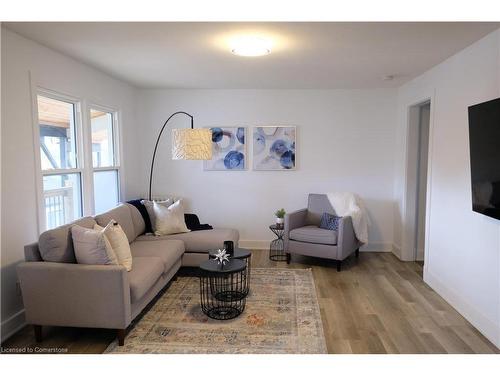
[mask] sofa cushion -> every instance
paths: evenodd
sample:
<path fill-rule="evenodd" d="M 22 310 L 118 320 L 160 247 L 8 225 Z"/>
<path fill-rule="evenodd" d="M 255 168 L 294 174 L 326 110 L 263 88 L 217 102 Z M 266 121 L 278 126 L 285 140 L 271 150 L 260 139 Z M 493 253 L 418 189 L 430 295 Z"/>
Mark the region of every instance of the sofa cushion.
<path fill-rule="evenodd" d="M 135 232 L 135 237 L 136 237 L 145 233 L 146 231 L 146 224 L 144 219 L 141 213 L 137 207 L 133 204 L 127 203 L 124 204 L 129 207 L 134 228 Z M 143 205 L 139 202 L 139 206 L 145 211 L 145 209 Z M 147 211 L 146 214 L 147 216 Z"/>
<path fill-rule="evenodd" d="M 146 233 L 151 233 L 153 232 L 150 218 L 146 208 L 142 203 L 143 199 L 133 199 L 135 200 L 130 200 L 126 203 L 130 204 L 136 208 L 140 214 L 144 222 L 145 226 L 145 228 L 144 233 L 141 233 L 137 234 L 140 235 Z"/>
<path fill-rule="evenodd" d="M 133 267 L 131 271 L 127 273 L 129 279 L 131 303 L 133 303 L 141 299 L 147 292 L 157 281 L 163 273 L 164 269 L 162 260 L 157 257 L 138 257 L 133 259 Z"/>
<path fill-rule="evenodd" d="M 337 232 L 332 230 L 324 229 L 318 227 L 313 225 L 309 225 L 307 226 L 301 227 L 294 229 L 289 232 L 289 238 L 296 241 L 312 243 L 320 244 L 335 245 L 337 244 Z"/>
<path fill-rule="evenodd" d="M 223 242 L 227 240 L 233 241 L 236 247 L 238 246 L 239 236 L 239 231 L 233 229 L 216 228 L 212 230 L 194 231 L 186 233 L 172 234 L 174 235 L 158 236 L 146 235 L 137 237 L 137 241 L 153 241 L 166 239 L 170 240 L 174 239 L 184 241 L 185 252 L 195 252 L 208 253 L 209 250 L 223 248 Z"/>
<path fill-rule="evenodd" d="M 126 235 L 130 244 L 136 237 L 132 216 L 129 205 L 121 204 L 116 207 L 102 214 L 96 216 L 95 219 L 99 225 L 105 227 L 111 220 L 115 220 L 122 228 Z"/>
<path fill-rule="evenodd" d="M 72 223 L 55 228 L 44 232 L 40 235 L 38 245 L 41 257 L 44 261 L 66 263 L 75 263 L 76 261 L 70 229 L 72 225 L 78 225 L 85 228 L 93 228 L 96 222 L 92 217 L 84 217 Z"/>
<path fill-rule="evenodd" d="M 32 243 L 24 246 L 24 250 L 25 260 L 27 262 L 38 262 L 43 261 L 39 248 L 39 245 L 37 241 L 36 243 Z"/>
<path fill-rule="evenodd" d="M 177 240 L 173 240 L 163 239 L 158 241 L 134 241 L 130 246 L 132 254 L 134 260 L 139 257 L 155 257 L 160 258 L 164 266 L 164 273 L 168 273 L 177 262 L 181 259 L 184 252 L 184 242 Z"/>

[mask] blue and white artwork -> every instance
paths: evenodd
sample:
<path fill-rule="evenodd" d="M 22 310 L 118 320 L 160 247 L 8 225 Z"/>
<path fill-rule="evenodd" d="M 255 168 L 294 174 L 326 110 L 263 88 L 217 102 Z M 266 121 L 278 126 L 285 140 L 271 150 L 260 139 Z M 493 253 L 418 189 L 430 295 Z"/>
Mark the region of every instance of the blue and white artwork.
<path fill-rule="evenodd" d="M 204 170 L 210 171 L 217 170 L 244 170 L 246 161 L 246 147 L 245 143 L 246 133 L 246 128 L 242 127 L 211 127 L 212 135 L 212 160 L 204 160 Z"/>
<path fill-rule="evenodd" d="M 294 170 L 296 166 L 295 162 L 296 154 L 296 128 L 293 126 L 266 126 L 264 127 L 255 127 L 253 133 L 253 166 L 254 170 Z"/>

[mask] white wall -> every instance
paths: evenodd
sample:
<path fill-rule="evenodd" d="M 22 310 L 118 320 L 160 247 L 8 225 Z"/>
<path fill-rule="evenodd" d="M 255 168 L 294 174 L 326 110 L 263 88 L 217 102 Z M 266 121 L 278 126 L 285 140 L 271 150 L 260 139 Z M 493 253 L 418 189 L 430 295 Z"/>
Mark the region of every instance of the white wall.
<path fill-rule="evenodd" d="M 471 189 L 468 132 L 468 106 L 500 96 L 500 31 L 496 31 L 400 88 L 398 95 L 398 151 L 395 158 L 398 162 L 395 193 L 398 199 L 394 232 L 396 245 L 401 248 L 401 256 L 405 255 L 407 242 L 405 223 L 400 218 L 405 216 L 405 148 L 407 125 L 408 106 L 431 98 L 431 119 L 429 161 L 428 220 L 426 232 L 427 247 L 425 257 L 424 280 L 495 344 L 500 347 L 500 222 L 473 212 L 471 206 Z"/>
<path fill-rule="evenodd" d="M 2 54 L 2 129 L 2 173 L 1 268 L 1 306 L 2 340 L 23 323 L 22 302 L 16 291 L 16 264 L 23 260 L 23 245 L 36 241 L 38 237 L 35 174 L 34 150 L 33 145 L 31 97 L 29 75 L 30 70 L 38 84 L 46 88 L 81 98 L 86 98 L 100 104 L 122 109 L 123 149 L 133 149 L 135 117 L 134 88 L 87 66 L 24 38 L 6 29 L 2 29 Z M 127 167 L 133 170 L 135 166 L 134 158 L 124 153 L 124 162 Z"/>
<path fill-rule="evenodd" d="M 365 200 L 373 224 L 370 230 L 371 249 L 391 251 L 392 247 L 393 229 L 393 193 L 396 116 L 396 90 L 141 90 L 138 95 L 137 118 L 144 136 L 137 140 L 142 144 L 138 154 L 141 166 L 138 177 L 128 189 L 139 195 L 146 196 L 150 160 L 157 132 L 170 114 L 182 109 L 194 115 L 196 127 L 217 126 L 248 126 L 247 139 L 251 140 L 251 127 L 262 125 L 297 125 L 297 171 L 202 171 L 202 161 L 170 161 L 170 131 L 164 132 L 156 165 L 153 195 L 160 196 L 173 195 L 187 198 L 190 210 L 200 216 L 201 221 L 220 227 L 233 227 L 239 230 L 243 245 L 256 247 L 267 246 L 273 235 L 267 227 L 274 222 L 273 212 L 282 206 L 288 211 L 306 207 L 308 192 L 323 193 L 336 190 L 358 192 Z M 178 117 L 170 123 L 170 128 L 190 126 L 188 117 Z M 247 155 L 251 160 L 251 142 L 247 142 Z"/>

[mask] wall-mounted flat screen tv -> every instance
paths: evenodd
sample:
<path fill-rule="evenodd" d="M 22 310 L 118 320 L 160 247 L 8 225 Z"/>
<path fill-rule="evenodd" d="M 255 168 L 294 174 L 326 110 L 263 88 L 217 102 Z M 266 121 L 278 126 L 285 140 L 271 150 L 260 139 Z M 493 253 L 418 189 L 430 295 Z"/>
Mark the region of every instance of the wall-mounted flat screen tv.
<path fill-rule="evenodd" d="M 474 211 L 500 220 L 500 98 L 468 107 L 469 121 L 470 154 L 471 166 L 472 198 L 472 207 Z"/>

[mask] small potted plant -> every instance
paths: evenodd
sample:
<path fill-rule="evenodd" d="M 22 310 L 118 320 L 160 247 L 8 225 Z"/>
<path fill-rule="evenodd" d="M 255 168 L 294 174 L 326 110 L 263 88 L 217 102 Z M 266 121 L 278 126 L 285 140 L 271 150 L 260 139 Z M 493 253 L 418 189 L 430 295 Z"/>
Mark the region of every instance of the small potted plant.
<path fill-rule="evenodd" d="M 278 227 L 282 227 L 284 222 L 284 217 L 286 213 L 284 209 L 282 208 L 275 212 L 276 220 L 276 224 Z"/>

